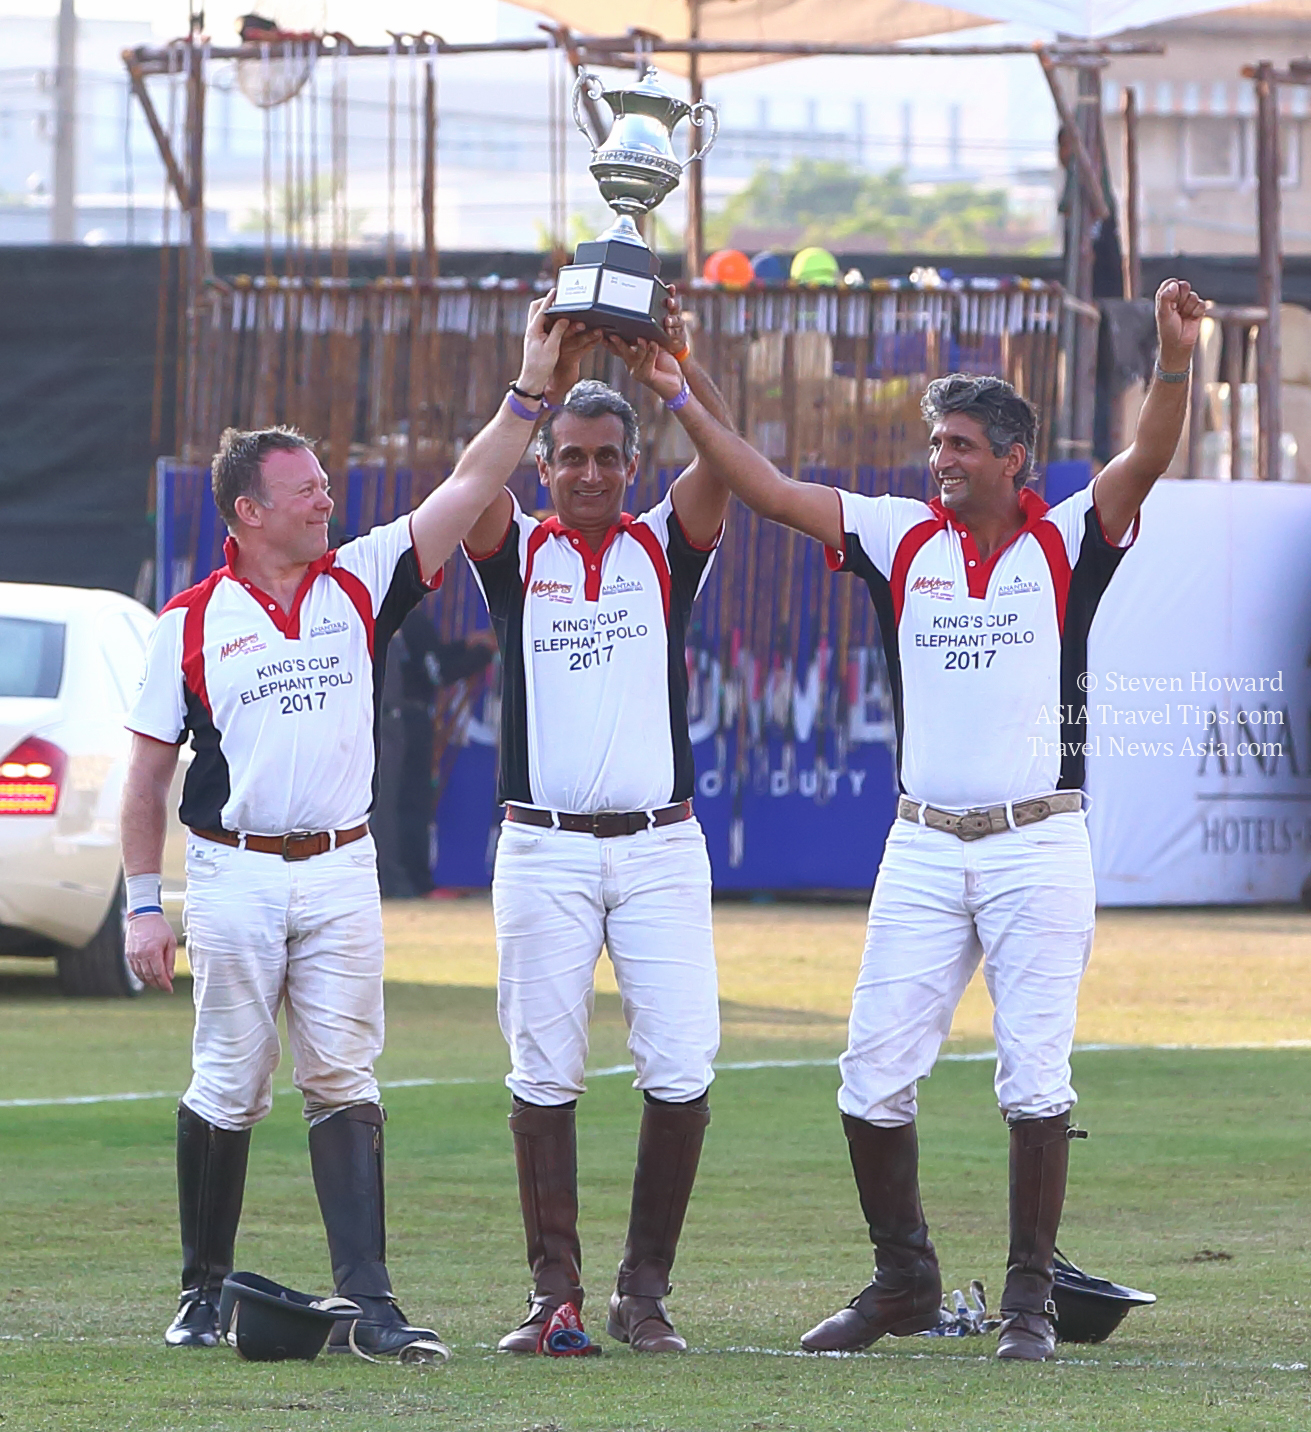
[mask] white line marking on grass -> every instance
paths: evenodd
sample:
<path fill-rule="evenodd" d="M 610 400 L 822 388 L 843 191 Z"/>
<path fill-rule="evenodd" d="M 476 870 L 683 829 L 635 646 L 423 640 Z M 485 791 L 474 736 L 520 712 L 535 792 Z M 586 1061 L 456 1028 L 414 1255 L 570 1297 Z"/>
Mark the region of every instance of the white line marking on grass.
<path fill-rule="evenodd" d="M 1311 1040 L 1289 1040 L 1264 1044 L 1240 1043 L 1219 1045 L 1169 1044 L 1140 1045 L 1103 1043 L 1074 1045 L 1072 1055 L 1106 1052 L 1209 1052 L 1311 1049 Z M 93 1095 L 27 1098 L 0 1100 L 0 1109 L 91 1105 L 179 1098 L 177 1090 L 115 1093 Z M 746 1072 L 773 1069 L 837 1068 L 836 1058 L 823 1059 L 765 1060 L 720 1063 L 715 1066 L 717 1073 Z M 380 1089 L 397 1089 L 499 1084 L 504 1081 L 501 1077 L 451 1077 L 447 1078 L 419 1078 L 379 1082 Z M 992 1062 L 997 1058 L 996 1049 L 978 1051 L 940 1054 L 937 1062 L 957 1063 Z M 629 1075 L 635 1072 L 633 1065 L 623 1064 L 588 1070 L 585 1076 L 590 1079 Z M 284 1096 L 295 1092 L 288 1086 L 275 1091 Z"/>
<path fill-rule="evenodd" d="M 0 1108 L 14 1108 L 85 1105 L 119 1102 L 129 1102 L 177 1097 L 176 1092 L 153 1091 L 50 1098 L 23 1098 L 0 1101 Z"/>
<path fill-rule="evenodd" d="M 828 1359 L 833 1360 L 912 1361 L 991 1362 L 997 1359 L 994 1351 L 971 1355 L 963 1352 L 859 1351 L 809 1352 L 803 1349 L 780 1349 L 748 1345 L 717 1348 L 691 1347 L 689 1353 L 703 1355 L 748 1355 L 809 1360 Z M 1202 1360 L 1164 1359 L 1102 1359 L 1059 1355 L 1048 1365 L 1055 1368 L 1061 1367 L 1099 1369 L 1142 1369 L 1276 1371 L 1298 1372 L 1307 1370 L 1307 1363 L 1275 1363 L 1263 1366 L 1224 1361 L 1210 1362 Z"/>

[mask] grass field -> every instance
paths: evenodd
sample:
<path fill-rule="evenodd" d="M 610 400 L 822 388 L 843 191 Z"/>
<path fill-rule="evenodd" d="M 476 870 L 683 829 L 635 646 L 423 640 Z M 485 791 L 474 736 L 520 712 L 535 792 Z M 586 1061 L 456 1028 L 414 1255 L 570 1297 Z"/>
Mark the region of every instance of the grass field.
<path fill-rule="evenodd" d="M 388 1090 L 391 1263 L 408 1313 L 437 1323 L 456 1352 L 446 1369 L 419 1371 L 337 1360 L 259 1368 L 227 1352 L 167 1353 L 159 1337 L 176 1293 L 171 1103 L 187 1077 L 187 993 L 114 1005 L 63 1002 L 40 966 L 0 968 L 0 1432 L 16 1429 L 486 1429 L 490 1432 L 716 1432 L 749 1428 L 881 1432 L 960 1425 L 1011 1432 L 1304 1428 L 1310 1427 L 1311 1173 L 1311 1047 L 1311 986 L 1311 920 L 1295 911 L 1104 913 L 1082 1007 L 1080 1043 L 1141 1046 L 1076 1054 L 1081 1122 L 1093 1136 L 1075 1147 L 1062 1246 L 1080 1263 L 1161 1295 L 1101 1347 L 1064 1348 L 1058 1365 L 1000 1365 L 993 1340 L 887 1340 L 862 1356 L 820 1360 L 796 1353 L 796 1335 L 849 1297 L 868 1276 L 869 1259 L 832 1099 L 864 915 L 854 908 L 726 905 L 716 911 L 726 1028 L 712 1126 L 675 1278 L 671 1309 L 695 1349 L 682 1359 L 641 1359 L 607 1342 L 607 1357 L 576 1362 L 496 1357 L 490 1346 L 516 1318 L 526 1286 L 493 992 L 494 960 L 485 901 L 390 907 L 388 1082 L 431 1081 Z M 996 1295 L 1005 1259 L 1006 1138 L 992 1100 L 990 1063 L 967 1057 L 990 1046 L 987 1000 L 976 981 L 960 1010 L 950 1053 L 921 1093 L 924 1194 L 949 1287 L 980 1276 Z M 306 1288 L 326 1290 L 326 1257 L 295 1098 L 283 1097 L 256 1134 L 238 1263 Z M 621 1074 L 596 1077 L 580 1111 L 582 1226 L 595 1332 L 622 1239 L 639 1099 Z M 626 1062 L 619 1005 L 602 971 L 591 1062 L 599 1070 Z M 17 1103 L 131 1092 L 161 1097 L 85 1104 Z M 814 1061 L 789 1067 L 731 1068 L 761 1061 Z"/>

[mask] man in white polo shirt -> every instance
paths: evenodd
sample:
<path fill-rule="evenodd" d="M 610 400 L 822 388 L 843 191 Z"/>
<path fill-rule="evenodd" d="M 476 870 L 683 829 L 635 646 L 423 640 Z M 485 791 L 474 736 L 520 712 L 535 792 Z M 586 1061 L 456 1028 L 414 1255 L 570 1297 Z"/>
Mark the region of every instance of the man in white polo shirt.
<path fill-rule="evenodd" d="M 555 512 L 543 521 L 524 513 L 507 491 L 497 498 L 464 543 L 501 644 L 503 671 L 498 799 L 507 806 L 496 855 L 493 896 L 499 955 L 499 1018 L 512 1055 L 511 1116 L 532 1285 L 527 1319 L 500 1341 L 501 1351 L 554 1352 L 556 1331 L 578 1330 L 583 1294 L 577 1220 L 575 1109 L 584 1082 L 595 965 L 606 944 L 620 989 L 643 1106 L 628 1233 L 607 1323 L 608 1333 L 640 1352 L 680 1351 L 687 1346 L 670 1323 L 664 1299 L 709 1117 L 707 1096 L 719 1034 L 708 855 L 691 804 L 695 771 L 688 727 L 685 637 L 690 614 L 719 540 L 729 493 L 721 479 L 696 458 L 652 509 L 633 517 L 622 509 L 639 464 L 637 414 L 618 391 L 591 381 L 578 383 L 539 429 L 536 460 Z M 689 353 L 676 314 L 668 325 L 686 366 L 665 354 L 679 380 L 667 406 L 678 409 L 694 389 L 727 421 L 721 401 Z M 657 348 L 610 343 L 634 367 Z"/>
<path fill-rule="evenodd" d="M 367 822 L 374 795 L 377 708 L 387 645 L 406 613 L 441 579 L 442 565 L 522 458 L 569 325 L 544 323 L 550 296 L 531 306 L 520 377 L 491 421 L 466 449 L 451 476 L 412 513 L 329 551 L 329 482 L 308 441 L 289 428 L 226 433 L 212 466 L 215 503 L 229 530 L 225 566 L 166 605 L 150 640 L 144 684 L 128 723 L 135 734 L 123 801 L 122 836 L 129 897 L 128 960 L 149 985 L 171 991 L 175 943 L 158 901 L 166 803 L 182 740 L 190 733 L 194 755 L 185 780 L 180 815 L 188 828 L 186 921 L 196 1011 L 192 1079 L 178 1109 L 177 1160 L 183 1267 L 180 1309 L 165 1335 L 168 1346 L 215 1346 L 221 1281 L 231 1271 L 252 1126 L 268 1114 L 280 1048 L 276 1020 L 284 1007 L 337 1293 L 361 1305 L 363 1318 L 336 1324 L 328 1350 L 422 1362 L 448 1355 L 434 1331 L 409 1326 L 394 1299 L 385 1260 L 382 1107 L 372 1065 L 383 1047 L 383 943 L 375 851 Z"/>
<path fill-rule="evenodd" d="M 874 888 L 865 953 L 854 995 L 839 1103 L 862 1208 L 875 1248 L 875 1278 L 850 1304 L 802 1337 L 808 1351 L 856 1351 L 881 1337 L 922 1331 L 938 1322 L 942 1283 L 919 1199 L 915 1086 L 932 1068 L 961 996 L 981 957 L 995 1010 L 997 1100 L 1010 1128 L 1010 1242 L 999 1356 L 1043 1361 L 1054 1353 L 1053 1251 L 1064 1198 L 1074 1093 L 1069 1066 L 1079 983 L 1091 949 L 1095 891 L 1080 791 L 1084 776 L 1083 694 L 1088 632 L 1098 601 L 1136 530 L 1139 508 L 1174 453 L 1185 417 L 1190 360 L 1205 305 L 1186 283 L 1170 280 L 1155 296 L 1160 353 L 1133 442 L 1084 490 L 1051 509 L 1029 488 L 1037 413 L 1003 380 L 956 375 L 932 382 L 923 403 L 936 496 L 932 504 L 891 496 L 870 497 L 787 479 L 692 400 L 678 414 L 690 437 L 748 505 L 825 543 L 831 567 L 863 578 L 877 610 L 895 707 L 901 798 Z M 661 358 L 655 387 L 669 396 L 679 375 Z"/>

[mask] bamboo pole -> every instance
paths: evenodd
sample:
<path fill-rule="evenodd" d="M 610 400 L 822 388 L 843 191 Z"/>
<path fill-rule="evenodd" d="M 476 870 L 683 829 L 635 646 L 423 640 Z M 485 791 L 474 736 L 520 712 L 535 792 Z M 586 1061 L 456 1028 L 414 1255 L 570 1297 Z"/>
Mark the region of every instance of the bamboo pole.
<path fill-rule="evenodd" d="M 1280 382 L 1280 305 L 1282 301 L 1280 158 L 1280 131 L 1278 107 L 1278 82 L 1273 65 L 1266 61 L 1256 66 L 1258 218 L 1258 304 L 1267 310 L 1267 320 L 1259 329 L 1257 351 L 1259 424 L 1260 428 L 1258 476 L 1265 480 L 1278 480 L 1280 470 L 1282 421 Z"/>
<path fill-rule="evenodd" d="M 1020 43 L 952 46 L 872 43 L 746 40 L 667 39 L 645 31 L 617 36 L 570 36 L 571 63 L 631 63 L 639 50 L 647 56 L 661 53 L 777 57 L 838 56 L 901 56 L 946 58 L 1040 54 L 1058 63 L 1075 63 L 1084 58 L 1164 54 L 1165 46 L 1158 42 L 1130 41 L 1083 41 L 1042 44 Z M 209 54 L 214 60 L 257 59 L 265 42 L 277 48 L 293 43 L 309 44 L 322 56 L 385 57 L 390 46 L 358 45 L 337 32 L 311 37 L 211 47 Z M 526 37 L 519 39 L 463 43 L 436 42 L 440 54 L 521 53 L 549 49 L 550 39 Z M 166 66 L 169 52 L 185 40 L 159 46 L 141 45 L 129 52 L 147 71 Z"/>
<path fill-rule="evenodd" d="M 1091 459 L 1095 412 L 1098 323 L 1091 322 L 1074 327 L 1074 375 L 1071 415 L 1071 455 Z M 1093 298 L 1094 230 L 1097 223 L 1106 221 L 1110 216 L 1100 182 L 1102 167 L 1098 164 L 1096 192 L 1085 193 L 1085 202 L 1081 207 L 1078 240 L 1076 297 L 1087 302 Z M 1081 68 L 1078 72 L 1078 124 L 1075 132 L 1087 151 L 1101 158 L 1103 150 L 1100 79 L 1096 71 Z"/>
<path fill-rule="evenodd" d="M 1050 90 L 1061 123 L 1068 135 L 1073 151 L 1081 188 L 1094 219 L 1103 221 L 1109 214 L 1098 175 L 1089 152 L 1085 134 L 1068 102 L 1060 85 L 1056 64 L 1048 48 L 1040 46 L 1037 50 L 1037 56 Z M 1083 90 L 1081 83 L 1081 102 Z"/>
<path fill-rule="evenodd" d="M 1122 103 L 1124 182 L 1124 211 L 1121 237 L 1124 297 L 1132 300 L 1142 296 L 1142 282 L 1140 244 L 1140 177 L 1138 143 L 1138 116 L 1136 92 L 1132 86 L 1125 86 Z"/>
<path fill-rule="evenodd" d="M 684 283 L 689 284 L 701 275 L 704 262 L 704 218 L 703 159 L 699 159 L 684 169 L 685 195 L 684 263 Z M 700 104 L 704 99 L 699 53 L 693 51 L 689 56 L 689 99 L 694 106 Z M 688 39 L 697 40 L 700 36 L 701 0 L 688 0 Z"/>

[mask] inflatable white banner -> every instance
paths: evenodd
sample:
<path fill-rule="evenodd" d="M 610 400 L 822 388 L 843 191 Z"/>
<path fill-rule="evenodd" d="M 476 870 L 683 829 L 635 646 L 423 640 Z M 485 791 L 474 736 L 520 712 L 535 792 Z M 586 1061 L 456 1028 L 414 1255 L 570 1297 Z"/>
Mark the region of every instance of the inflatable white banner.
<path fill-rule="evenodd" d="M 1092 628 L 1087 682 L 1089 819 L 1099 902 L 1105 905 L 1221 904 L 1295 900 L 1311 868 L 1311 486 L 1253 482 L 1161 481 L 1143 508 L 1141 536 L 1110 584 Z"/>

